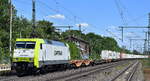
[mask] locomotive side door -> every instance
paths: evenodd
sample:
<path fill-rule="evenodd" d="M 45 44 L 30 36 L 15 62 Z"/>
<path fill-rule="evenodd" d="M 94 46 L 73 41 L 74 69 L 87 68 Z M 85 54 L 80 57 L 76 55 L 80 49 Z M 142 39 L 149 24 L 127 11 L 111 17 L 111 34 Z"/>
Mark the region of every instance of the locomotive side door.
<path fill-rule="evenodd" d="M 39 62 L 40 60 L 41 64 L 44 64 L 46 60 L 46 48 L 45 50 L 46 46 L 45 44 L 40 44 L 40 49 Z"/>

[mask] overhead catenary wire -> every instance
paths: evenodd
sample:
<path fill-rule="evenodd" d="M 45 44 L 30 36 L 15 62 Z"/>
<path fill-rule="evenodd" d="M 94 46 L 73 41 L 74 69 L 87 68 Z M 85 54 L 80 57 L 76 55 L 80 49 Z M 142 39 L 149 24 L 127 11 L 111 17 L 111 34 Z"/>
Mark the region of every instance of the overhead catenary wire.
<path fill-rule="evenodd" d="M 129 12 L 125 6 L 126 5 L 122 5 L 124 4 L 119 0 L 114 0 L 115 4 L 117 8 L 122 21 L 123 25 L 126 26 L 129 24 L 129 20 L 128 22 L 126 15 L 125 17 L 125 12 L 129 15 L 127 16 L 131 16 L 129 18 L 130 20 L 130 24 L 132 22 L 136 22 L 134 23 L 138 24 L 135 20 L 135 19 L 131 19 L 132 17 Z M 123 40 L 123 27 L 122 29 L 122 42 Z M 136 20 L 137 20 L 138 19 L 136 19 Z"/>
<path fill-rule="evenodd" d="M 122 21 L 123 26 L 128 26 L 129 23 L 126 16 L 125 17 L 125 12 L 127 12 L 128 16 L 129 16 L 131 17 L 129 17 L 130 19 L 137 24 L 139 24 L 135 21 L 132 20 L 134 19 L 131 19 L 132 18 L 131 15 L 130 15 L 129 14 L 129 13 L 126 8 L 120 0 L 114 0 L 116 6 L 119 13 L 120 17 Z M 120 27 L 122 32 L 121 31 L 122 35 L 122 42 L 125 43 L 124 40 L 124 31 L 123 27 Z M 130 22 L 131 24 L 131 21 Z"/>
<path fill-rule="evenodd" d="M 56 10 L 58 9 L 55 9 L 51 7 L 45 3 L 39 0 L 36 0 L 37 4 L 41 4 L 43 6 L 39 6 L 44 8 L 40 9 L 37 9 L 37 13 L 36 11 L 37 16 L 41 14 L 44 14 L 46 16 L 44 17 L 43 18 L 43 19 L 50 14 L 49 13 L 49 12 L 46 11 L 51 11 L 57 13 L 62 13 Z M 17 0 L 19 1 L 16 1 L 17 4 L 19 2 L 21 5 L 23 3 L 27 5 L 29 5 L 33 4 L 23 0 Z M 72 21 L 72 19 L 68 18 L 70 17 L 65 16 L 69 23 L 70 22 Z M 21 10 L 23 12 L 25 10 L 22 9 L 18 9 Z M 46 9 L 45 11 L 43 10 Z M 40 13 L 43 12 L 45 13 Z M 37 7 L 38 7 L 38 6 L 37 5 Z M 43 7 L 44 6 L 46 7 Z M 28 14 L 28 13 L 27 12 L 27 14 Z"/>
<path fill-rule="evenodd" d="M 45 6 L 46 7 L 48 8 L 46 9 L 52 10 L 52 11 L 60 14 L 64 14 L 61 12 L 60 11 L 60 10 L 55 9 L 51 7 L 45 3 L 39 0 L 37 1 L 39 2 Z M 72 18 L 66 15 L 65 16 L 65 17 L 68 21 L 69 22 L 73 24 L 74 23 L 75 25 L 75 23 Z"/>
<path fill-rule="evenodd" d="M 114 0 L 116 6 L 118 10 L 120 16 L 123 23 L 123 25 L 126 25 L 124 26 L 128 25 L 127 22 L 127 20 L 125 16 L 124 15 L 123 8 L 121 6 L 119 1 L 118 0 Z"/>
<path fill-rule="evenodd" d="M 51 0 L 53 1 L 58 5 L 64 10 L 70 14 L 70 16 L 71 14 L 74 19 L 75 23 L 78 21 L 80 21 L 84 22 L 86 21 L 82 18 L 76 15 L 71 11 L 65 7 L 60 4 L 57 0 Z M 96 29 L 95 31 L 97 31 L 97 29 L 98 27 L 93 24 L 87 22 L 90 26 Z M 80 24 L 80 23 L 79 22 L 79 24 Z M 99 32 L 99 31 L 98 30 L 98 32 Z"/>
<path fill-rule="evenodd" d="M 71 15 L 71 17 L 70 17 L 66 15 L 65 16 L 65 17 L 68 23 L 69 22 L 73 24 L 76 25 L 78 21 L 79 23 L 79 20 L 81 24 L 81 20 L 83 22 L 85 22 L 81 17 L 77 16 L 71 11 L 63 6 L 61 6 L 59 2 L 55 0 L 52 0 L 57 2 L 54 2 L 58 5 L 60 5 L 58 6 L 62 8 L 60 9 L 62 9 Z M 55 9 L 51 7 L 49 7 L 51 6 L 47 4 L 40 0 L 36 0 L 36 1 L 38 4 L 42 4 L 43 5 L 39 7 L 44 7 L 39 11 L 41 11 L 43 12 L 45 8 L 46 9 L 49 11 L 51 11 L 57 13 L 63 14 L 64 13 L 59 10 Z M 97 30 L 98 28 L 100 28 L 95 25 L 87 22 L 88 23 L 91 28 L 92 26 L 92 29 L 96 29 L 96 30 L 93 30 L 99 32 L 101 31 Z M 45 11 L 44 13 L 41 13 L 37 12 L 37 17 L 38 15 L 39 14 L 43 14 L 47 16 L 49 15 L 49 12 Z M 28 2 L 23 0 L 19 0 L 21 4 L 21 2 L 31 5 L 29 4 L 32 4 Z M 84 30 L 86 29 L 85 27 Z M 38 9 L 37 10 L 38 12 Z"/>

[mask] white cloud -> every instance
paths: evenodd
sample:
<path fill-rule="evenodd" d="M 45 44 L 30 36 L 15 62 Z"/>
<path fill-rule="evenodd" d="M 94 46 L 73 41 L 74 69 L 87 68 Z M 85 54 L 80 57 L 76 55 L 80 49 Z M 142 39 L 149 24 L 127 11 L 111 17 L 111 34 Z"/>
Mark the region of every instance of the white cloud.
<path fill-rule="evenodd" d="M 83 27 L 88 27 L 90 25 L 87 23 L 80 23 L 75 25 L 77 26 L 81 25 Z"/>
<path fill-rule="evenodd" d="M 57 14 L 53 15 L 50 15 L 45 18 L 47 18 L 60 19 L 65 19 L 65 16 L 61 14 Z"/>

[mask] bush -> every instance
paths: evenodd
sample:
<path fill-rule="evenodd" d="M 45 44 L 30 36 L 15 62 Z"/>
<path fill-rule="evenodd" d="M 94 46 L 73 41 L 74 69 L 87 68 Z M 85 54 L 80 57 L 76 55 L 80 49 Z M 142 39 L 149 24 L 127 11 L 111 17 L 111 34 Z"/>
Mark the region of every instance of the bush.
<path fill-rule="evenodd" d="M 80 53 L 79 48 L 78 50 L 77 45 L 71 42 L 67 42 L 67 43 L 69 46 L 71 58 L 71 60 L 77 60 L 82 59 Z"/>

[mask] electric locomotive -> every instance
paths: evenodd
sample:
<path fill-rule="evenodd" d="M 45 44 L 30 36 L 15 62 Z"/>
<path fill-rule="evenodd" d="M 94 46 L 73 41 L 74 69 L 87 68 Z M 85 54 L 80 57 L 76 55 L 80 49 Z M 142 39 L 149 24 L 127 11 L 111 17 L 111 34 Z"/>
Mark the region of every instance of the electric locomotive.
<path fill-rule="evenodd" d="M 27 39 L 29 38 L 22 39 L 24 38 L 19 38 L 21 39 L 16 39 L 16 45 L 14 50 L 12 62 L 12 66 L 16 71 L 19 76 L 23 75 L 26 72 L 32 72 L 36 73 L 36 72 L 46 68 L 49 68 L 53 66 L 68 64 L 70 59 L 70 57 L 69 46 L 66 44 L 61 42 L 49 40 L 34 38 L 30 39 L 32 38 Z"/>

